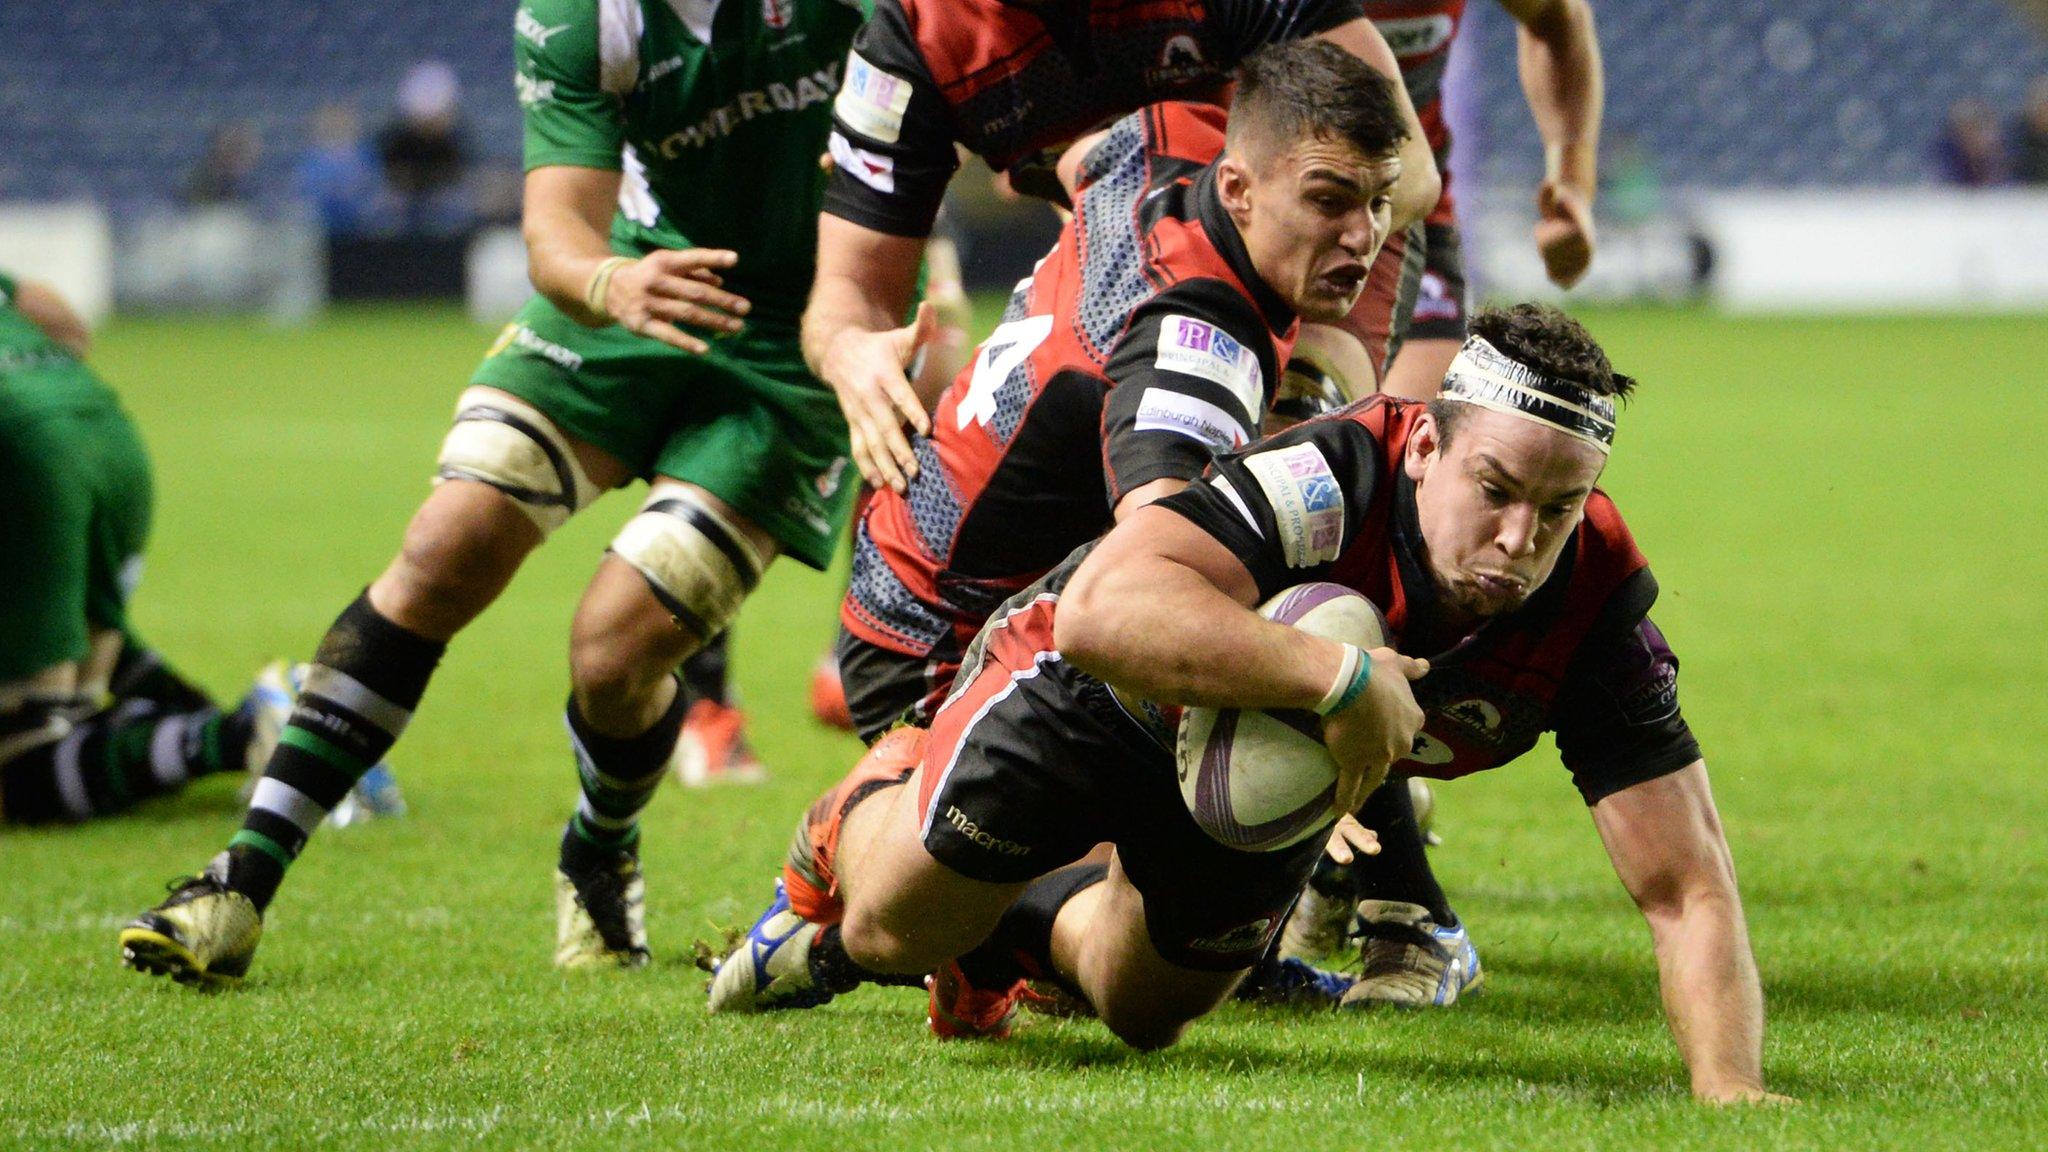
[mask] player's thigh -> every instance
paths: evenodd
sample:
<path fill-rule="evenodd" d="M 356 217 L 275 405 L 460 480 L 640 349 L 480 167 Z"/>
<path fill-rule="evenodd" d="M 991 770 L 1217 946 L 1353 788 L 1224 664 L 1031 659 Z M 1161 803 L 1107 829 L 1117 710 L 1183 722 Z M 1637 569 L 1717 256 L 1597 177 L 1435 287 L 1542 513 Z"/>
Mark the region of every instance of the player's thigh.
<path fill-rule="evenodd" d="M 921 852 L 930 863 L 919 867 L 1013 895 L 1032 879 L 1084 857 L 1103 837 L 1105 799 L 1096 787 L 1106 746 L 1095 718 L 1084 711 L 1053 656 L 1049 605 L 1033 605 L 985 631 L 957 687 L 934 718 L 919 766 L 878 841 L 896 845 L 894 859 L 907 864 Z M 926 909 L 873 879 L 864 859 L 857 862 L 848 887 L 848 912 L 897 940 L 921 932 Z M 946 947 L 978 943 L 1008 900 L 979 906 L 982 918 L 946 923 Z"/>
<path fill-rule="evenodd" d="M 0 684 L 23 680 L 60 666 L 71 666 L 84 659 L 88 652 L 87 587 L 91 550 L 93 490 L 84 432 L 63 415 L 0 422 L 0 555 Z"/>
<path fill-rule="evenodd" d="M 775 541 L 778 551 L 815 570 L 827 567 L 843 536 L 857 492 L 857 477 L 849 468 L 845 422 L 831 390 L 813 378 L 803 362 L 794 327 L 779 328 L 764 322 L 751 322 L 746 332 L 716 341 L 711 352 L 691 363 L 666 437 L 657 454 L 655 472 L 699 486 Z"/>
<path fill-rule="evenodd" d="M 875 795 L 870 811 L 854 810 L 870 828 L 865 836 L 856 831 L 842 840 L 841 875 L 846 910 L 841 926 L 843 944 L 855 961 L 880 972 L 925 973 L 964 953 L 986 938 L 1029 880 L 990 880 L 964 875 L 934 857 L 926 847 L 919 799 L 925 766 L 921 765 L 906 784 Z"/>
<path fill-rule="evenodd" d="M 1164 958 L 1155 944 L 1143 897 L 1124 870 L 1120 857 L 1112 856 L 1108 877 L 1096 890 L 1092 907 L 1081 909 L 1086 923 L 1058 927 L 1078 940 L 1074 977 L 1107 1027 L 1132 1046 L 1148 1050 L 1173 1044 L 1187 1023 L 1211 1011 L 1226 998 L 1242 976 L 1243 969 L 1221 970 L 1189 967 Z"/>

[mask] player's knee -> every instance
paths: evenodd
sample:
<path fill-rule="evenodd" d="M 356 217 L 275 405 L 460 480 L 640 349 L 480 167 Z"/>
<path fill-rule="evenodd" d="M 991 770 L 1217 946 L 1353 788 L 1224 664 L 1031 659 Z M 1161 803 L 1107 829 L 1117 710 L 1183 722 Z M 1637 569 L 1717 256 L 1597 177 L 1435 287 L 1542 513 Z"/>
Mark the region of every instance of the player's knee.
<path fill-rule="evenodd" d="M 732 621 L 747 596 L 758 585 L 767 560 L 740 527 L 686 485 L 665 481 L 654 484 L 640 512 L 627 522 L 612 542 L 609 551 L 637 571 L 644 579 L 649 590 L 685 632 L 701 640 L 717 635 Z"/>
<path fill-rule="evenodd" d="M 1133 1048 L 1142 1051 L 1160 1050 L 1176 1044 L 1195 1017 L 1154 1004 L 1136 1005 L 1113 998 L 1106 998 L 1097 1008 L 1101 1021 L 1118 1038 Z"/>
<path fill-rule="evenodd" d="M 503 505 L 494 495 L 479 501 L 450 500 L 437 494 L 408 529 L 399 553 L 379 581 L 375 597 L 380 607 L 402 621 L 450 618 L 459 626 L 489 605 L 538 541 L 524 520 L 509 512 L 496 516 L 473 507 L 478 503 Z M 470 505 L 462 508 L 441 507 L 451 503 Z"/>
<path fill-rule="evenodd" d="M 662 682 L 668 679 L 677 661 L 650 657 L 646 646 L 621 635 L 578 629 L 572 636 L 570 651 L 572 685 L 583 713 L 603 730 L 609 717 L 624 721 L 647 711 L 646 703 Z"/>
<path fill-rule="evenodd" d="M 912 935 L 897 930 L 884 916 L 854 900 L 849 900 L 840 927 L 842 944 L 850 957 L 861 966 L 875 972 L 890 974 L 917 974 L 931 971 L 950 957 L 945 954 L 932 954 L 932 949 L 921 946 Z"/>
<path fill-rule="evenodd" d="M 531 406 L 490 389 L 470 388 L 459 398 L 454 423 L 443 442 L 438 462 L 437 482 L 458 479 L 483 483 L 503 494 L 544 537 L 601 494 L 585 473 L 568 439 L 544 414 Z"/>

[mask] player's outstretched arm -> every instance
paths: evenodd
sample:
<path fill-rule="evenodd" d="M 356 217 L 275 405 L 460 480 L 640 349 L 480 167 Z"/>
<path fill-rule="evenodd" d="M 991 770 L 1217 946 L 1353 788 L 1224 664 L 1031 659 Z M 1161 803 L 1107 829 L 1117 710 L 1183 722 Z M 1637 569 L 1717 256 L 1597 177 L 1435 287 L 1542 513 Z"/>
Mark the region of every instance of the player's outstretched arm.
<path fill-rule="evenodd" d="M 1396 233 L 1425 218 L 1435 207 L 1442 192 L 1442 180 L 1430 145 L 1402 81 L 1398 62 L 1380 32 L 1370 21 L 1362 17 L 1322 32 L 1318 36 L 1342 47 L 1394 81 L 1394 91 L 1408 136 L 1400 151 L 1401 174 L 1393 190 L 1392 231 Z"/>
<path fill-rule="evenodd" d="M 1130 511 L 1079 567 L 1062 595 L 1055 621 L 1055 643 L 1066 660 L 1090 674 L 1147 699 L 1174 705 L 1315 710 L 1329 695 L 1347 660 L 1343 646 L 1264 619 L 1250 609 L 1260 593 L 1248 568 L 1220 542 L 1177 513 L 1156 505 Z M 1327 717 L 1324 736 L 1341 771 L 1337 808 L 1348 811 L 1382 780 L 1391 761 L 1408 752 L 1424 718 L 1407 684 L 1427 672 L 1427 664 L 1383 648 L 1371 651 L 1373 670 L 1364 692 L 1353 704 Z"/>
<path fill-rule="evenodd" d="M 1526 99 L 1545 145 L 1545 178 L 1536 195 L 1539 218 L 1533 232 L 1550 280 L 1568 289 L 1586 274 L 1596 243 L 1592 208 L 1597 189 L 1597 158 L 1604 97 L 1603 68 L 1592 11 L 1587 0 L 1502 0 L 1503 5 L 1518 22 L 1519 66 Z"/>
<path fill-rule="evenodd" d="M 901 323 L 914 293 L 924 239 L 882 233 L 828 213 L 820 217 L 817 266 L 813 288 L 801 323 L 802 352 L 813 373 L 833 388 L 848 423 L 852 457 L 867 483 L 903 491 L 917 470 L 905 426 L 919 434 L 929 432 L 929 416 L 906 372 L 923 338 L 930 338 L 922 317 L 906 327 Z"/>
<path fill-rule="evenodd" d="M 707 351 L 709 343 L 678 326 L 689 325 L 715 332 L 737 332 L 751 304 L 723 288 L 719 271 L 735 265 L 736 253 L 721 249 L 660 250 L 637 259 L 614 255 L 607 238 L 622 179 L 618 171 L 565 165 L 548 165 L 528 171 L 524 186 L 523 231 L 528 250 L 529 274 L 536 289 L 570 317 L 593 328 L 616 323 L 628 330 L 698 355 Z"/>
<path fill-rule="evenodd" d="M 1679 771 L 1639 783 L 1604 797 L 1593 808 L 1594 821 L 1619 876 L 1647 920 L 1654 942 L 1666 1019 L 1691 1075 L 1693 1092 L 1700 1100 L 1716 1103 L 1787 1101 L 1764 1090 L 1761 1066 L 1764 1008 L 1732 863 L 1712 797 L 1703 760 Z"/>

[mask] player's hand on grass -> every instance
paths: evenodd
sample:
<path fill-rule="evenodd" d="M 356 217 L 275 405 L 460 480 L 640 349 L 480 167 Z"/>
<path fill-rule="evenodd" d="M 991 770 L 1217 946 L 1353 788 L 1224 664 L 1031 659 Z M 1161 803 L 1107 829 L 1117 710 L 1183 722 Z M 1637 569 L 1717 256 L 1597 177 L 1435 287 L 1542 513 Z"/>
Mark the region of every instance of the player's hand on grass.
<path fill-rule="evenodd" d="M 1551 179 L 1543 182 L 1537 193 L 1538 220 L 1533 229 L 1535 241 L 1549 279 L 1560 288 L 1570 289 L 1584 276 L 1592 259 L 1595 242 L 1595 231 L 1589 199 L 1563 181 Z"/>
<path fill-rule="evenodd" d="M 923 302 L 909 325 L 884 332 L 847 331 L 833 344 L 823 366 L 823 374 L 835 391 L 848 426 L 851 456 L 868 484 L 904 492 L 918 471 L 906 428 L 919 435 L 930 432 L 930 420 L 907 375 L 920 349 L 934 338 L 938 325 L 931 303 Z"/>
<path fill-rule="evenodd" d="M 1366 653 L 1374 666 L 1367 687 L 1355 702 L 1324 719 L 1324 741 L 1339 769 L 1333 806 L 1339 813 L 1353 813 L 1384 780 L 1392 763 L 1411 752 L 1424 721 L 1424 713 L 1414 698 L 1409 682 L 1428 674 L 1428 661 L 1406 656 L 1384 646 Z"/>
<path fill-rule="evenodd" d="M 654 339 L 695 355 L 709 351 L 709 343 L 677 326 L 688 325 L 718 333 L 737 333 L 744 327 L 741 318 L 751 310 L 750 301 L 723 289 L 718 269 L 730 268 L 738 261 L 736 252 L 722 249 L 657 250 L 614 273 L 605 289 L 605 310 L 627 331 Z"/>
<path fill-rule="evenodd" d="M 1358 856 L 1379 854 L 1381 847 L 1376 833 L 1362 825 L 1352 813 L 1346 812 L 1339 817 L 1330 835 L 1325 852 L 1339 866 L 1352 864 Z"/>

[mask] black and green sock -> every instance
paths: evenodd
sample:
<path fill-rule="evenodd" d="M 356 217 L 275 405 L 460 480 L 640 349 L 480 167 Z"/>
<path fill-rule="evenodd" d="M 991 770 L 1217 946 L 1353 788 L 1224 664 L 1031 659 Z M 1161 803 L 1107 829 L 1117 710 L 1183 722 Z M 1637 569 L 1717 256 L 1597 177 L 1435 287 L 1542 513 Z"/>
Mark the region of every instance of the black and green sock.
<path fill-rule="evenodd" d="M 381 760 L 406 727 L 446 646 L 410 632 L 376 612 L 365 594 L 346 608 L 322 640 L 289 721 L 255 791 L 242 828 L 230 843 L 229 887 L 246 895 L 261 909 L 268 905 L 288 868 L 304 848 L 314 830 L 370 766 Z"/>
<path fill-rule="evenodd" d="M 591 728 L 572 695 L 564 714 L 577 764 L 582 795 L 576 812 L 569 821 L 561 845 L 561 862 L 565 870 L 603 866 L 623 851 L 634 851 L 639 836 L 638 817 L 659 786 L 689 703 L 687 693 L 679 683 L 672 703 L 648 731 L 628 738 L 610 737 Z"/>

